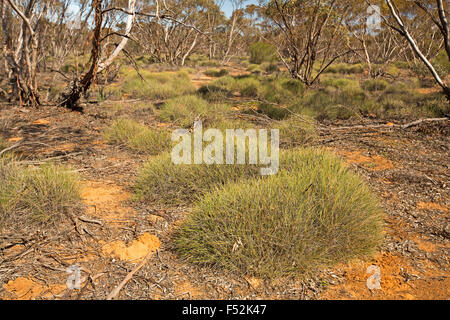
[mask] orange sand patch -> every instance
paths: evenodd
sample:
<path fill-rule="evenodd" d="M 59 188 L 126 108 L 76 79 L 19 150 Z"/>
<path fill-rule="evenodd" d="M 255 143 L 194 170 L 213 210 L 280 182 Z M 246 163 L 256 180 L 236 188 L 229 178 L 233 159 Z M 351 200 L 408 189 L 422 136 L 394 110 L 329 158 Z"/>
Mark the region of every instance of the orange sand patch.
<path fill-rule="evenodd" d="M 127 246 L 123 241 L 118 240 L 107 244 L 102 247 L 102 253 L 106 256 L 111 256 L 116 257 L 124 261 L 135 261 L 140 260 L 146 257 L 148 253 L 155 252 L 160 247 L 160 243 L 159 239 L 155 236 L 148 233 L 145 233 L 136 240 L 132 241 L 131 245 Z"/>
<path fill-rule="evenodd" d="M 422 210 L 438 210 L 443 212 L 447 212 L 448 210 L 448 208 L 439 204 L 430 202 L 418 202 L 417 205 L 417 209 Z"/>
<path fill-rule="evenodd" d="M 122 220 L 127 216 L 132 215 L 133 210 L 123 205 L 122 202 L 129 199 L 130 195 L 120 187 L 102 182 L 92 181 L 82 183 L 81 196 L 84 202 L 87 206 L 87 214 L 99 217 L 108 222 L 113 223 L 117 222 L 117 220 Z"/>
<path fill-rule="evenodd" d="M 251 288 L 256 289 L 260 288 L 263 282 L 261 279 L 254 277 L 245 277 L 245 279 L 251 287 Z"/>
<path fill-rule="evenodd" d="M 204 295 L 204 291 L 197 287 L 193 285 L 188 281 L 182 281 L 184 282 L 176 283 L 175 285 L 175 289 L 174 294 L 181 299 L 195 298 L 199 298 L 203 296 Z"/>
<path fill-rule="evenodd" d="M 420 250 L 424 251 L 429 253 L 437 251 L 439 248 L 439 247 L 430 241 L 423 240 L 419 239 L 415 239 L 414 241 L 417 245 Z"/>
<path fill-rule="evenodd" d="M 359 164 L 365 166 L 369 170 L 377 171 L 382 170 L 392 169 L 394 167 L 391 161 L 383 157 L 378 155 L 368 156 L 363 155 L 361 151 L 346 151 L 340 150 L 335 153 L 344 157 L 345 162 L 352 164 Z"/>
<path fill-rule="evenodd" d="M 29 278 L 19 277 L 14 280 L 11 280 L 6 284 L 3 287 L 7 293 L 6 299 L 7 298 L 22 300 L 29 300 L 34 299 L 39 297 L 46 298 L 51 298 L 55 295 L 59 294 L 67 288 L 65 284 L 53 284 L 48 287 L 45 287 L 36 281 Z"/>
<path fill-rule="evenodd" d="M 46 149 L 45 151 L 49 153 L 52 152 L 58 151 L 69 152 L 73 151 L 76 147 L 76 145 L 72 143 L 67 143 L 59 145 Z"/>
<path fill-rule="evenodd" d="M 434 87 L 432 88 L 420 88 L 416 89 L 417 92 L 423 94 L 429 94 L 439 92 L 442 90 L 438 87 Z"/>
<path fill-rule="evenodd" d="M 40 119 L 33 121 L 32 124 L 39 125 L 48 125 L 50 122 L 48 120 L 44 119 Z"/>
<path fill-rule="evenodd" d="M 411 299 L 448 299 L 450 293 L 449 290 L 450 280 L 448 271 L 443 277 L 443 274 L 437 274 L 429 266 L 425 273 L 414 269 L 404 258 L 384 253 L 379 255 L 369 262 L 363 262 L 358 260 L 346 265 L 341 265 L 340 269 L 345 271 L 343 283 L 328 288 L 321 296 L 322 299 L 383 299 L 387 300 L 394 299 L 410 300 Z M 366 281 L 372 275 L 366 273 L 367 267 L 373 264 L 380 268 L 381 276 L 381 289 L 371 291 L 367 288 Z M 404 276 L 405 272 L 411 275 L 417 275 L 421 278 L 406 282 Z"/>
<path fill-rule="evenodd" d="M 12 137 L 8 139 L 8 142 L 17 142 L 23 140 L 23 137 Z"/>

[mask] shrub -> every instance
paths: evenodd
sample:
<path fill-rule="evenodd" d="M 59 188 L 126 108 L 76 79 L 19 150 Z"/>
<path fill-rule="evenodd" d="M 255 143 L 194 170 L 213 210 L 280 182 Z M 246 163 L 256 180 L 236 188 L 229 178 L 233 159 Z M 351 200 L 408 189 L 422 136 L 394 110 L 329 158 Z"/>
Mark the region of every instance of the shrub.
<path fill-rule="evenodd" d="M 291 79 L 280 77 L 271 77 L 265 79 L 263 83 L 263 96 L 264 100 L 274 103 L 281 104 L 288 103 L 297 98 L 302 97 L 305 91 L 305 85 L 299 81 Z"/>
<path fill-rule="evenodd" d="M 200 66 L 207 67 L 217 67 L 221 66 L 221 63 L 219 61 L 211 59 L 212 60 L 207 59 L 209 60 L 201 61 L 200 61 L 198 65 Z"/>
<path fill-rule="evenodd" d="M 176 72 L 172 72 L 152 73 L 144 70 L 140 72 L 144 80 L 144 81 L 134 72 L 126 75 L 124 83 L 122 87 L 122 92 L 136 98 L 159 99 L 165 99 L 182 95 L 193 93 L 195 92 L 195 88 L 191 82 L 188 74 L 182 71 Z"/>
<path fill-rule="evenodd" d="M 289 118 L 284 120 L 275 122 L 272 127 L 280 130 L 279 134 L 280 142 L 280 146 L 283 148 L 289 148 L 301 146 L 305 145 L 311 142 L 316 138 L 317 134 L 314 122 L 311 118 L 307 117 L 301 117 L 297 115 L 292 115 Z"/>
<path fill-rule="evenodd" d="M 297 80 L 289 79 L 282 81 L 282 87 L 290 92 L 294 95 L 299 96 L 303 95 L 303 94 L 305 90 L 305 85 L 301 82 Z"/>
<path fill-rule="evenodd" d="M 323 79 L 322 84 L 326 86 L 331 86 L 340 89 L 352 89 L 356 90 L 360 88 L 359 84 L 357 80 L 355 80 L 344 78 L 329 78 L 327 79 Z"/>
<path fill-rule="evenodd" d="M 131 149 L 138 152 L 142 152 L 155 155 L 171 147 L 171 140 L 169 132 L 162 130 L 157 130 L 151 129 L 130 119 L 118 119 L 111 124 L 105 131 L 105 139 L 111 143 L 124 144 Z"/>
<path fill-rule="evenodd" d="M 278 72 L 279 70 L 278 66 L 274 63 L 264 62 L 265 63 L 261 64 L 261 69 L 265 71 L 267 73 L 271 73 Z"/>
<path fill-rule="evenodd" d="M 343 63 L 338 63 L 340 64 L 336 64 L 332 65 L 325 70 L 325 72 L 330 73 L 350 74 L 361 73 L 365 70 L 362 64 L 354 64 L 354 65 Z"/>
<path fill-rule="evenodd" d="M 244 78 L 238 79 L 236 82 L 236 90 L 240 92 L 242 96 L 247 97 L 258 97 L 260 94 L 262 89 L 261 82 L 256 79 L 252 77 L 246 77 Z"/>
<path fill-rule="evenodd" d="M 135 184 L 135 189 L 136 195 L 139 200 L 158 200 L 165 204 L 171 204 L 183 202 L 192 202 L 198 196 L 217 186 L 228 182 L 259 175 L 259 166 L 253 165 L 219 165 L 193 164 L 189 165 L 183 164 L 176 165 L 172 163 L 170 154 L 166 153 L 157 157 L 150 159 L 138 173 L 138 178 Z"/>
<path fill-rule="evenodd" d="M 47 163 L 39 166 L 26 166 L 22 164 L 12 155 L 3 155 L 0 159 L 0 226 L 7 224 L 13 228 L 16 226 L 23 228 L 23 224 L 28 225 L 45 222 L 56 222 L 64 216 L 64 212 L 67 212 L 79 205 L 80 198 L 79 194 L 78 177 L 73 171 L 69 171 L 67 167 Z"/>
<path fill-rule="evenodd" d="M 170 154 L 165 153 L 151 159 L 139 170 L 137 179 L 135 185 L 136 198 L 140 200 L 157 201 L 166 204 L 171 204 L 183 202 L 188 203 L 192 202 L 201 195 L 217 187 L 229 182 L 233 182 L 250 178 L 261 178 L 260 171 L 261 165 L 251 165 L 247 164 L 239 165 L 231 165 L 181 164 L 176 165 L 172 163 Z M 280 151 L 280 170 L 290 170 L 300 164 L 292 160 L 288 153 Z"/>
<path fill-rule="evenodd" d="M 259 41 L 259 42 L 254 43 L 249 47 L 250 57 L 249 61 L 253 64 L 260 64 L 264 62 L 271 62 L 275 61 L 277 56 L 276 49 L 273 45 Z"/>
<path fill-rule="evenodd" d="M 385 89 L 388 85 L 388 84 L 385 80 L 377 79 L 366 80 L 362 85 L 362 88 L 365 90 L 372 92 L 377 91 L 381 91 Z"/>
<path fill-rule="evenodd" d="M 183 127 L 191 127 L 196 120 L 202 120 L 208 122 L 220 117 L 225 113 L 231 109 L 228 105 L 211 104 L 197 96 L 193 95 L 188 96 L 182 96 L 168 100 L 162 107 L 159 113 L 159 116 L 162 121 L 172 121 Z"/>
<path fill-rule="evenodd" d="M 258 106 L 258 112 L 262 113 L 266 115 L 270 118 L 276 120 L 281 120 L 286 118 L 291 114 L 288 109 L 269 103 L 260 103 Z"/>
<path fill-rule="evenodd" d="M 288 108 L 292 112 L 309 116 L 318 120 L 333 119 L 347 119 L 358 114 L 360 106 L 364 105 L 366 103 L 366 99 L 361 89 L 354 91 L 354 88 L 350 87 L 343 90 L 339 90 L 335 89 L 331 90 L 327 89 L 309 93 L 302 98 L 294 101 Z"/>
<path fill-rule="evenodd" d="M 175 233 L 174 244 L 180 255 L 189 262 L 216 266 L 241 274 L 272 278 L 282 276 L 304 276 L 326 267 L 355 258 L 372 254 L 377 246 L 382 243 L 383 214 L 377 200 L 363 180 L 343 165 L 341 161 L 328 152 L 312 149 L 305 149 L 287 153 L 289 160 L 296 165 L 291 172 L 284 171 L 274 176 L 228 184 L 206 195 L 196 203 L 193 213 L 186 219 Z"/>
<path fill-rule="evenodd" d="M 449 73 L 450 75 L 450 62 L 448 57 L 445 51 L 441 50 L 438 55 L 434 58 L 432 62 L 435 67 L 437 72 L 439 73 L 442 78 L 445 78 Z"/>
<path fill-rule="evenodd" d="M 224 69 L 216 70 L 218 69 L 209 69 L 205 71 L 204 74 L 211 77 L 220 77 L 224 76 L 228 74 L 228 70 Z"/>
<path fill-rule="evenodd" d="M 260 66 L 257 64 L 251 64 L 247 66 L 246 70 L 252 72 L 256 71 L 260 72 L 262 71 Z"/>

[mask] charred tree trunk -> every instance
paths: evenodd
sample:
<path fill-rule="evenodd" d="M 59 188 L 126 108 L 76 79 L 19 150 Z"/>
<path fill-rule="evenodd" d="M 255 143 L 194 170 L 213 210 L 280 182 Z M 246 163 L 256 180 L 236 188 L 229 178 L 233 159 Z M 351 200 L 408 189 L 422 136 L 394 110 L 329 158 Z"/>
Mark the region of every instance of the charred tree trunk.
<path fill-rule="evenodd" d="M 75 79 L 69 86 L 65 92 L 61 94 L 60 102 L 59 105 L 77 111 L 83 111 L 83 108 L 79 106 L 79 101 L 81 97 L 89 88 L 96 77 L 101 48 L 100 44 L 101 40 L 101 29 L 103 20 L 102 7 L 102 0 L 93 0 L 94 14 L 94 21 L 95 25 L 92 43 L 91 57 L 90 60 L 91 64 L 90 68 L 84 76 L 79 79 Z"/>

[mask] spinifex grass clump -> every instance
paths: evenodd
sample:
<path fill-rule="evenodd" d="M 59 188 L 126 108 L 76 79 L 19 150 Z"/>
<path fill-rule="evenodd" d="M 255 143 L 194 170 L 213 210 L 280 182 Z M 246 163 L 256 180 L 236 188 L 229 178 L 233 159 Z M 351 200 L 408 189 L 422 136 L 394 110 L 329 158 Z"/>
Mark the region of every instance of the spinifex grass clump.
<path fill-rule="evenodd" d="M 135 71 L 125 75 L 125 80 L 121 90 L 125 94 L 129 95 L 134 98 L 161 99 L 165 99 L 195 92 L 195 88 L 191 82 L 188 73 L 183 71 L 154 73 L 144 70 L 139 72 L 142 77 L 142 79 Z"/>
<path fill-rule="evenodd" d="M 20 163 L 16 158 L 11 155 L 3 155 L 0 159 L 0 226 L 7 224 L 13 226 L 20 226 L 22 223 L 27 224 L 32 224 L 38 222 L 54 222 L 63 217 L 64 211 L 71 210 L 78 205 L 80 200 L 78 182 L 78 178 L 76 174 L 70 171 L 65 167 L 52 164 L 45 164 L 38 166 L 26 166 Z"/>
<path fill-rule="evenodd" d="M 253 178 L 261 178 L 261 173 L 260 168 L 268 166 L 257 164 L 248 164 L 248 154 L 246 154 L 246 164 L 223 164 L 219 165 L 195 164 L 174 164 L 169 153 L 165 153 L 150 159 L 139 171 L 137 180 L 135 184 L 135 192 L 138 200 L 143 200 L 158 201 L 165 204 L 170 204 L 183 202 L 190 203 L 194 201 L 201 195 L 227 183 Z M 291 157 L 291 152 L 280 151 L 280 170 L 292 171 L 301 164 L 298 157 Z"/>
<path fill-rule="evenodd" d="M 206 122 L 210 122 L 220 118 L 230 110 L 230 106 L 223 104 L 216 104 L 210 103 L 194 95 L 189 95 L 185 96 L 182 96 L 170 99 L 162 106 L 158 117 L 163 121 L 172 122 L 182 127 L 191 127 L 196 120 L 201 120 Z"/>
<path fill-rule="evenodd" d="M 192 202 L 199 196 L 217 186 L 222 185 L 230 181 L 235 181 L 256 176 L 260 173 L 260 165 L 217 165 L 195 164 L 172 164 L 170 153 L 165 153 L 149 160 L 139 172 L 137 181 L 135 185 L 135 191 L 138 199 L 143 200 L 157 200 L 166 204 L 170 204 L 184 202 Z"/>
<path fill-rule="evenodd" d="M 107 128 L 105 132 L 105 138 L 112 143 L 124 144 L 131 149 L 135 151 L 142 152 L 155 155 L 170 148 L 171 144 L 170 134 L 169 131 L 152 129 L 144 125 L 138 123 L 130 119 L 118 119 L 112 123 L 112 125 Z"/>
<path fill-rule="evenodd" d="M 370 254 L 382 240 L 382 211 L 375 197 L 361 178 L 344 166 L 341 161 L 328 152 L 314 149 L 305 149 L 286 153 L 286 163 L 296 163 L 287 170 L 281 170 L 277 175 L 228 184 L 213 192 L 207 194 L 197 202 L 193 212 L 175 233 L 175 246 L 181 256 L 190 262 L 218 266 L 233 272 L 271 278 L 281 276 L 306 275 L 320 268 L 325 267 L 354 258 Z"/>

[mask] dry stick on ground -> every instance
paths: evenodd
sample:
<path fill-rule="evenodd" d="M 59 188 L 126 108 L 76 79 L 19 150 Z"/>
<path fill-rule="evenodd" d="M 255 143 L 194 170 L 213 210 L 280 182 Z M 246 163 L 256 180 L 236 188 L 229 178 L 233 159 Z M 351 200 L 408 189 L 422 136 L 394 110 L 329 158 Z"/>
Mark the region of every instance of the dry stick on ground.
<path fill-rule="evenodd" d="M 0 156 L 4 153 L 17 147 L 23 142 L 21 141 L 19 141 L 19 142 L 15 144 L 0 151 Z"/>
<path fill-rule="evenodd" d="M 432 122 L 450 120 L 450 118 L 446 117 L 444 118 L 427 118 L 414 121 L 403 125 L 394 124 L 390 124 L 368 125 L 361 125 L 351 126 L 331 127 L 326 129 L 330 129 L 334 130 L 347 129 L 357 129 L 361 128 L 362 129 L 369 128 L 373 128 L 394 127 L 399 127 L 403 129 L 405 129 L 419 124 L 423 122 Z"/>
<path fill-rule="evenodd" d="M 138 271 L 146 264 L 148 260 L 151 256 L 153 252 L 151 250 L 145 257 L 141 263 L 137 266 L 129 273 L 127 275 L 121 283 L 106 297 L 106 300 L 111 300 L 115 298 L 126 283 L 132 278 L 134 274 Z"/>

